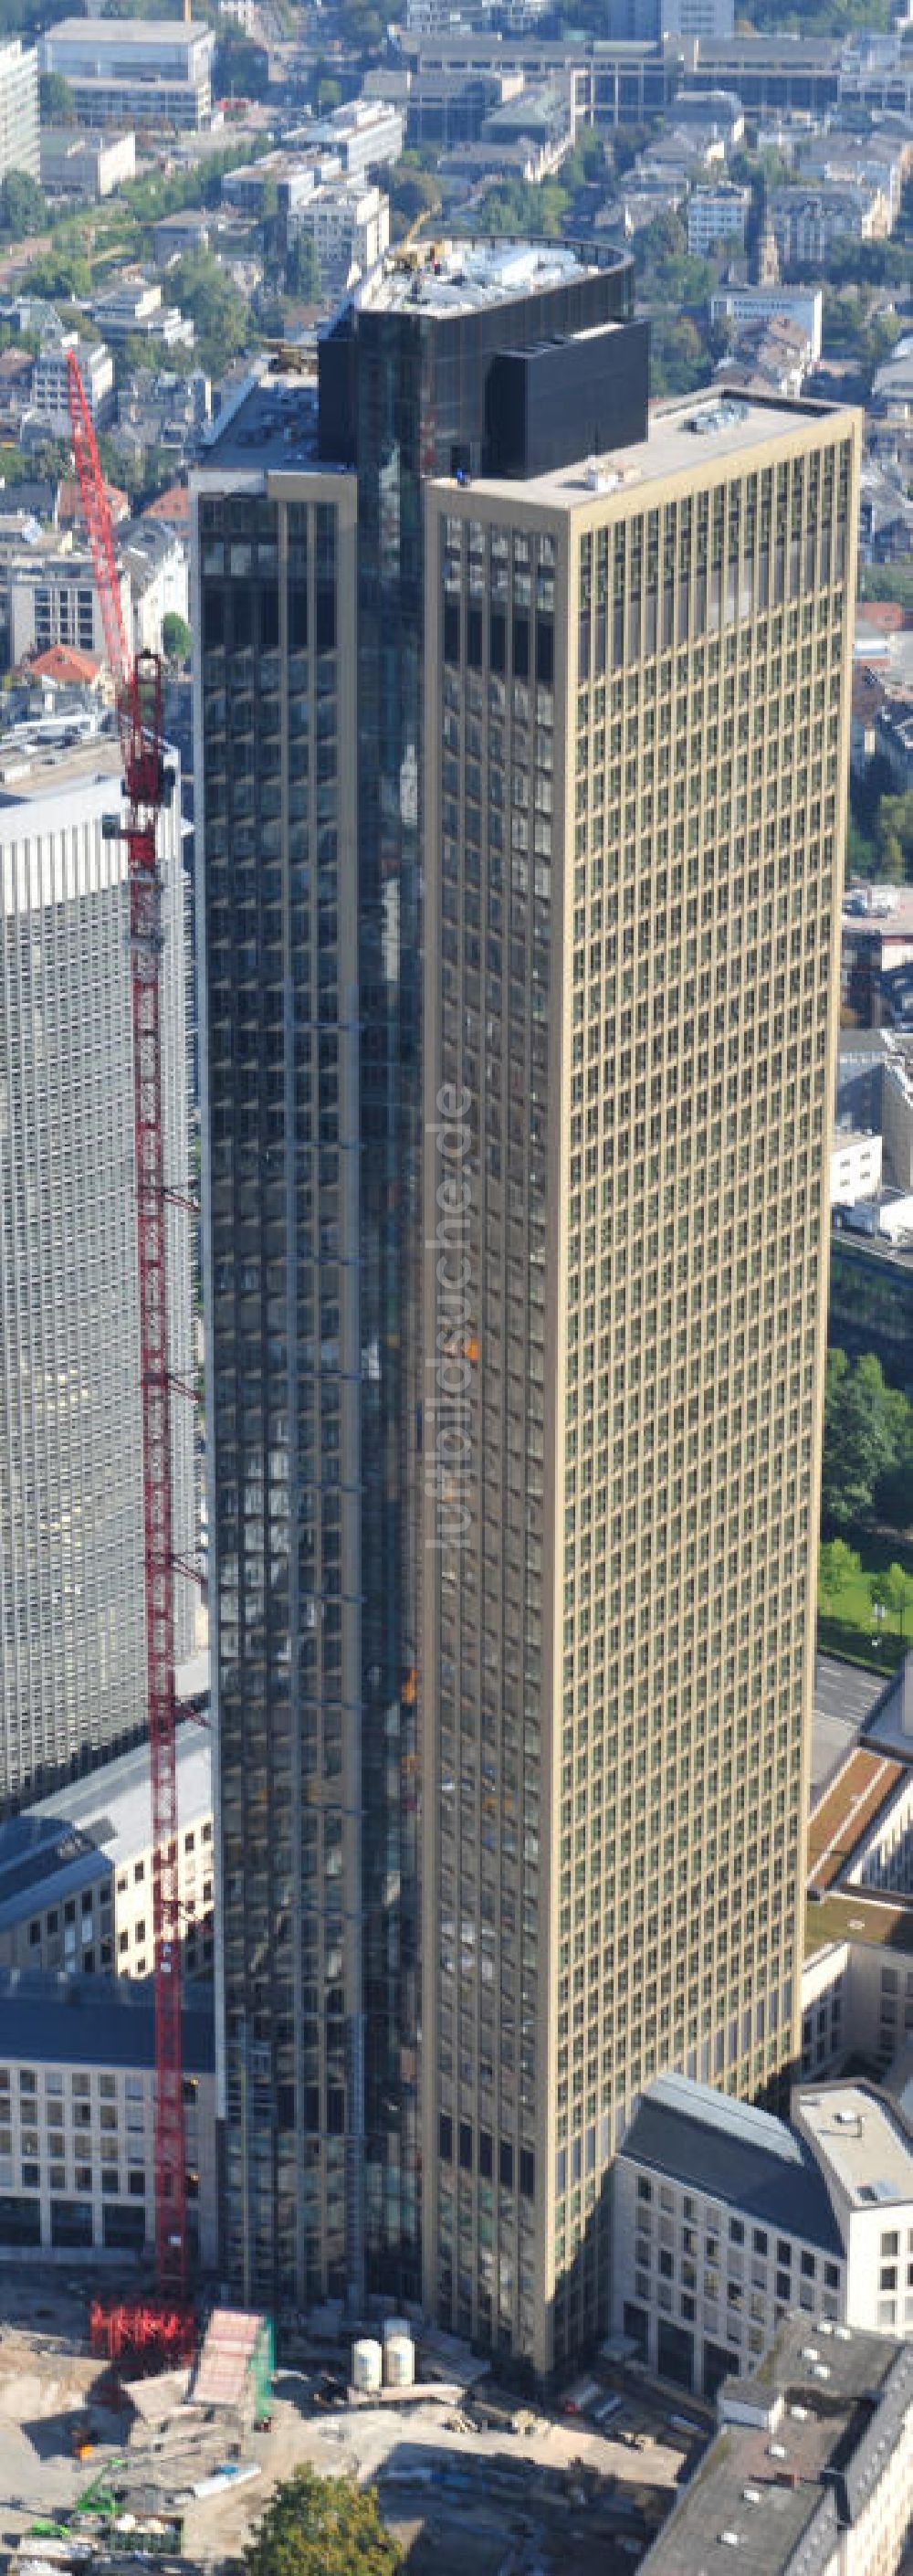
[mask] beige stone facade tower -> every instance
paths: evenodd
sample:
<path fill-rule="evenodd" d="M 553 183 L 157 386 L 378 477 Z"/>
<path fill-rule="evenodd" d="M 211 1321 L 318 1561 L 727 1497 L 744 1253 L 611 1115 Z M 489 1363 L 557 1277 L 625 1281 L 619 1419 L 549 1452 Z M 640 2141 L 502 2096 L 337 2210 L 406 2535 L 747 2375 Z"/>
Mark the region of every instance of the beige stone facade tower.
<path fill-rule="evenodd" d="M 433 482 L 426 491 L 425 1528 L 422 1643 L 424 2295 L 439 2320 L 548 2369 L 606 2331 L 610 2274 L 607 2168 L 642 2085 L 672 2066 L 751 2098 L 768 2091 L 797 2048 L 806 1725 L 811 1693 L 827 1256 L 826 1183 L 846 777 L 858 432 L 854 415 L 783 402 L 698 397 L 654 415 L 648 440 L 619 457 L 522 481 Z M 725 2345 L 725 2322 L 702 2281 L 695 2327 Z"/>

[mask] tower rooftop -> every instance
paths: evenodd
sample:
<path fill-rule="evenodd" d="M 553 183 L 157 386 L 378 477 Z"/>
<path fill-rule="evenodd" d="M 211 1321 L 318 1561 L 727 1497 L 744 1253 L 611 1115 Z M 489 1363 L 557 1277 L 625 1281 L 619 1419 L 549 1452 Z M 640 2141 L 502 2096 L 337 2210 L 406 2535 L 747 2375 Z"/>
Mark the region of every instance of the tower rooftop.
<path fill-rule="evenodd" d="M 496 241 L 444 239 L 392 250 L 354 290 L 351 300 L 357 310 L 374 312 L 419 311 L 446 318 L 473 313 L 568 284 L 596 273 L 602 267 L 624 265 L 624 257 L 614 251 L 608 259 L 586 258 L 576 246 L 555 241 Z"/>

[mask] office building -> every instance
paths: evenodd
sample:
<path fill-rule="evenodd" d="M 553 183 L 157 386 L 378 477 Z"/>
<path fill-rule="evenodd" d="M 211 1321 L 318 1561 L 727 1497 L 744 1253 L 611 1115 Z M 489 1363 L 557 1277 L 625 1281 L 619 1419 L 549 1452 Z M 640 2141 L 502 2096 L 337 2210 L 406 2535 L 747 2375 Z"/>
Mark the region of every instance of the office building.
<path fill-rule="evenodd" d="M 530 374 L 541 381 L 535 428 L 559 454 L 602 419 L 633 436 L 647 400 L 645 331 L 630 325 L 631 263 L 585 264 L 565 246 L 465 246 L 387 263 L 351 297 L 320 349 L 319 399 L 298 379 L 256 382 L 216 424 L 194 481 L 198 594 L 198 917 L 205 969 L 201 1032 L 207 1309 L 209 1511 L 223 1905 L 226 2270 L 246 2298 L 302 2297 L 352 2280 L 418 2293 L 418 1881 L 419 1237 L 421 1218 L 421 815 L 423 788 L 423 475 L 481 464 L 505 437 L 525 451 Z"/>
<path fill-rule="evenodd" d="M 206 1159 L 210 1470 L 223 1888 L 227 2263 L 246 2299 L 417 2279 L 418 1883 L 425 1908 L 421 2026 L 424 2297 L 441 2322 L 549 2367 L 606 2326 L 609 2165 L 638 2093 L 662 2063 L 748 2095 L 773 2084 L 798 2047 L 797 1901 L 823 1358 L 824 1216 L 846 742 L 856 424 L 786 402 L 691 400 L 647 425 L 644 333 L 630 322 L 630 264 L 587 267 L 570 248 L 440 246 L 388 262 L 352 296 L 320 350 L 319 391 L 269 377 L 241 393 L 196 476 Z M 456 1235 L 467 1296 L 452 1304 L 447 1257 Z M 440 1275 L 419 1254 L 442 1230 Z"/>
<path fill-rule="evenodd" d="M 95 18 L 87 16 L 64 19 L 53 25 L 41 39 L 40 70 L 63 74 L 72 88 L 78 120 L 90 128 L 112 125 L 158 132 L 169 125 L 197 129 L 209 124 L 212 104 L 211 83 L 214 37 L 208 26 L 178 21 Z"/>
<path fill-rule="evenodd" d="M 287 234 L 290 242 L 303 232 L 313 238 L 321 293 L 334 302 L 351 284 L 374 268 L 389 243 L 389 200 L 375 185 L 354 182 L 316 187 L 287 218 Z"/>
<path fill-rule="evenodd" d="M 822 329 L 822 289 L 796 287 L 776 286 L 724 287 L 710 297 L 710 318 L 712 327 L 728 321 L 736 328 L 754 324 L 768 325 L 779 318 L 792 322 L 802 331 L 812 361 L 817 363 L 821 355 Z"/>
<path fill-rule="evenodd" d="M 441 2323 L 526 2355 L 542 2372 L 605 2330 L 610 2236 L 608 2168 L 640 2091 L 663 2068 L 750 2098 L 768 2092 L 799 2049 L 805 1735 L 810 1699 L 827 1258 L 827 1180 L 848 740 L 858 431 L 855 416 L 775 399 L 723 404 L 709 394 L 656 412 L 635 445 L 550 472 L 431 481 L 426 504 L 424 1123 L 441 1134 L 426 1159 L 424 1321 L 422 1699 L 423 1909 L 422 2049 L 425 2297 Z"/>
<path fill-rule="evenodd" d="M 48 753 L 19 744 L 0 787 L 0 1122 L 4 1175 L 0 1212 L 0 1810 L 22 1805 L 137 1737 L 145 1724 L 145 1605 L 131 995 L 125 846 L 104 835 L 104 818 L 119 809 L 120 749 L 111 737 Z M 184 905 L 178 799 L 161 821 L 164 933 L 162 1034 L 165 1174 L 170 1186 L 186 1190 L 188 1160 Z M 190 1252 L 187 1208 L 173 1204 L 168 1215 L 170 1326 L 174 1370 L 192 1381 Z M 174 1402 L 172 1441 L 176 1553 L 185 1560 L 193 1554 L 193 1407 Z M 177 1585 L 177 1631 L 182 1654 L 192 1643 L 193 1587 Z"/>
<path fill-rule="evenodd" d="M 44 342 L 35 356 L 30 393 L 31 409 L 48 422 L 48 435 L 67 436 L 69 432 L 68 353 L 72 350 L 77 357 L 88 409 L 96 431 L 106 426 L 114 414 L 114 368 L 110 351 L 104 342 L 81 343 L 74 332 Z"/>
<path fill-rule="evenodd" d="M 43 2258 L 60 2263 L 114 2264 L 153 2253 L 155 2240 L 155 2062 L 153 1981 L 110 1980 L 0 1969 L 0 2264 Z M 187 1987 L 183 2008 L 184 2120 L 187 2173 L 189 2251 L 193 2261 L 211 2272 L 218 2262 L 218 2209 L 211 1989 Z"/>
<path fill-rule="evenodd" d="M 613 2171 L 612 2329 L 631 2339 L 649 2368 L 692 2393 L 710 2396 L 729 2374 L 757 2370 L 783 2320 L 796 2311 L 814 2321 L 900 2334 L 913 2331 L 913 2293 L 906 2254 L 913 2245 L 913 2138 L 900 2110 L 873 2084 L 846 2081 L 795 2089 L 789 2123 L 676 2075 L 649 2085 L 622 2143 Z"/>
<path fill-rule="evenodd" d="M 724 2546 L 747 2576 L 896 2576 L 906 2559 L 913 2463 L 913 2349 L 886 2336 L 854 2331 L 824 2319 L 813 2333 L 800 2319 L 785 2324 L 759 2372 L 726 2380 L 717 2397 L 718 2433 L 642 2564 L 646 2576 L 706 2576 Z"/>
<path fill-rule="evenodd" d="M 40 142 L 41 185 L 46 194 L 58 198 L 92 201 L 105 199 L 136 176 L 135 134 L 131 131 L 117 134 L 83 132 L 71 127 L 54 128 L 42 126 Z"/>
<path fill-rule="evenodd" d="M 328 154 L 337 157 L 345 179 L 364 183 L 370 170 L 399 160 L 403 148 L 404 124 L 401 112 L 387 101 L 371 98 L 360 98 L 337 106 L 325 119 L 301 129 L 298 139 L 310 154 Z"/>
<path fill-rule="evenodd" d="M 68 550 L 65 542 L 57 550 L 23 544 L 18 552 L 11 551 L 0 569 L 0 625 L 10 666 L 17 667 L 26 658 L 63 645 L 103 661 L 106 655 L 106 640 L 90 554 Z M 117 568 L 125 628 L 129 634 L 132 614 L 129 572 L 121 565 Z"/>
<path fill-rule="evenodd" d="M 25 49 L 17 37 L 0 43 L 0 181 L 12 171 L 22 172 L 37 180 L 39 176 L 39 126 L 38 61 L 36 51 Z"/>
<path fill-rule="evenodd" d="M 689 197 L 687 207 L 688 250 L 692 256 L 711 256 L 723 242 L 729 241 L 744 249 L 746 225 L 751 205 L 751 191 L 722 180 L 715 185 L 695 188 Z"/>
<path fill-rule="evenodd" d="M 0 1824 L 0 1968 L 44 1969 L 86 1975 L 145 1977 L 152 1969 L 152 1835 L 149 1748 L 144 1742 Z M 208 1730 L 192 1719 L 176 1730 L 178 1817 L 178 1899 L 183 1929 L 182 1955 L 188 1975 L 211 1975 L 213 1966 L 213 1835 L 211 1746 Z"/>
<path fill-rule="evenodd" d="M 602 31 L 607 40 L 650 41 L 657 44 L 670 35 L 712 40 L 732 38 L 734 23 L 734 0 L 608 0 Z"/>

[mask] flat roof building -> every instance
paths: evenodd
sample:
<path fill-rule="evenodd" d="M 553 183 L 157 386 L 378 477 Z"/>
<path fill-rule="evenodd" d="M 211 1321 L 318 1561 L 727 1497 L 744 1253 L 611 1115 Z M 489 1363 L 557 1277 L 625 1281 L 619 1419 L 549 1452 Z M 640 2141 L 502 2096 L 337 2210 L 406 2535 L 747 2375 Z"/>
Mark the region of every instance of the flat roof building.
<path fill-rule="evenodd" d="M 17 36 L 0 43 L 0 181 L 14 170 L 38 180 L 39 175 L 39 125 L 38 58 L 34 48 L 27 49 Z"/>
<path fill-rule="evenodd" d="M 203 817 L 198 916 L 204 925 L 210 1514 L 220 1727 L 228 2262 L 261 2299 L 352 2279 L 359 2238 L 369 2283 L 415 2282 L 421 2173 L 424 2302 L 439 2324 L 550 2370 L 606 2328 L 609 2168 L 639 2092 L 669 2062 L 747 2095 L 775 2083 L 798 2044 L 804 1729 L 810 1717 L 815 1521 L 824 1355 L 823 1216 L 837 957 L 834 893 L 845 799 L 858 424 L 849 413 L 700 396 L 647 417 L 646 338 L 631 314 L 631 265 L 559 243 L 434 243 L 389 258 L 357 288 L 320 345 L 318 387 L 263 376 L 216 429 L 197 480 Z M 269 1067 L 275 1089 L 251 1118 L 250 1064 Z M 255 2013 L 263 2113 L 245 2078 Z M 248 761 L 267 800 L 244 807 Z M 739 761 L 767 780 L 760 811 Z M 296 1972 L 316 2000 L 302 2027 Z"/>
<path fill-rule="evenodd" d="M 142 1734 L 146 1717 L 145 1599 L 131 989 L 125 842 L 105 836 L 105 817 L 120 813 L 121 749 L 113 737 L 49 751 L 20 742 L 0 774 L 0 1117 L 5 1177 L 0 1202 L 0 1814 L 34 1798 Z M 179 1178 L 188 1172 L 185 910 L 178 797 L 162 814 L 159 843 L 163 880 L 162 1046 L 165 1171 Z M 168 1206 L 169 1361 L 184 1382 L 192 1379 L 190 1239 L 186 1207 Z M 171 1407 L 175 1550 L 185 1560 L 194 1553 L 193 1408 L 182 1402 Z M 176 1587 L 179 1652 L 190 1647 L 194 1607 L 190 1584 Z"/>
<path fill-rule="evenodd" d="M 151 1972 L 153 1956 L 152 1907 L 153 1846 L 149 1747 L 145 1742 L 0 1825 L 0 1966 L 143 1978 Z M 193 1720 L 177 1728 L 176 1749 L 179 1836 L 177 1860 L 185 1971 L 191 1976 L 211 1974 L 213 1964 L 213 1887 L 214 1867 L 211 1746 L 208 1731 Z"/>
<path fill-rule="evenodd" d="M 79 119 L 89 126 L 133 125 L 142 130 L 171 125 L 199 128 L 210 123 L 214 37 L 206 25 L 171 21 L 84 17 L 60 20 L 40 40 L 41 71 L 61 73 L 71 86 Z"/>
<path fill-rule="evenodd" d="M 0 2264 L 36 2259 L 96 2265 L 153 2255 L 155 2236 L 155 2013 L 152 1981 L 111 1980 L 0 1969 Z M 219 2260 L 212 1991 L 185 1986 L 182 2017 L 189 2246 L 193 2265 L 211 2273 Z"/>
<path fill-rule="evenodd" d="M 798 2045 L 806 1729 L 810 1721 L 814 1606 L 803 1569 L 815 1528 L 825 1340 L 826 1161 L 837 994 L 837 906 L 847 749 L 858 423 L 787 401 L 699 396 L 653 410 L 646 433 L 580 439 L 577 461 L 514 466 L 433 480 L 427 502 L 425 852 L 425 1124 L 449 1140 L 425 1165 L 425 1311 L 422 1884 L 430 1921 L 423 1995 L 424 2136 L 426 2301 L 458 2332 L 504 2334 L 543 2370 L 603 2330 L 609 2278 L 609 2169 L 639 2096 L 663 2067 L 755 2099 L 773 2086 Z M 746 898 L 750 884 L 772 905 L 769 946 Z M 748 792 L 752 761 L 771 799 L 763 814 Z M 784 654 L 799 692 L 784 709 Z"/>
<path fill-rule="evenodd" d="M 613 2171 L 612 2331 L 634 2342 L 647 2367 L 691 2393 L 712 2396 L 727 2373 L 757 2370 L 784 2318 L 797 2309 L 830 2331 L 837 2324 L 902 2334 L 913 2330 L 913 2290 L 908 2271 L 908 2240 L 913 2251 L 913 2135 L 900 2110 L 872 2084 L 844 2080 L 795 2088 L 789 2124 L 680 2076 L 664 2076 L 648 2086 L 621 2145 Z"/>
<path fill-rule="evenodd" d="M 707 2576 L 725 2545 L 743 2576 L 892 2576 L 903 2560 L 913 2482 L 913 2346 L 845 2328 L 816 2328 L 791 2320 L 756 2375 L 726 2382 L 719 2395 L 719 2433 L 642 2564 L 647 2576 Z"/>

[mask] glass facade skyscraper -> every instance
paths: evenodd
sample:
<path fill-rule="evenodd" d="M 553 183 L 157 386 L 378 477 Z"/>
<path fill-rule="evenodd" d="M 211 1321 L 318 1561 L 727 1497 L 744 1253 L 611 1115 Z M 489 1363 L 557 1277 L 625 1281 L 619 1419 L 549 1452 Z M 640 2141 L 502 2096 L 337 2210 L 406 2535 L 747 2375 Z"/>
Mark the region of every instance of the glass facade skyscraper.
<path fill-rule="evenodd" d="M 647 423 L 645 332 L 631 318 L 631 264 L 589 265 L 564 245 L 432 245 L 384 262 L 320 343 L 318 386 L 265 373 L 217 428 L 196 480 L 201 942 L 211 1555 L 223 1953 L 220 2013 L 227 2272 L 237 2290 L 272 2304 L 373 2287 L 420 2296 L 441 2322 L 547 2369 L 600 2332 L 608 2308 L 607 2166 L 638 2090 L 665 2063 L 752 2093 L 778 2079 L 795 2042 L 804 1763 L 825 1307 L 824 1193 L 846 744 L 856 432 L 848 415 L 698 400 Z"/>
<path fill-rule="evenodd" d="M 591 351 L 580 387 L 584 415 L 640 419 L 645 372 L 643 333 L 630 332 L 631 263 L 587 267 L 562 247 L 477 254 L 467 248 L 451 266 L 390 261 L 351 301 L 320 351 L 319 401 L 301 382 L 264 379 L 224 423 L 197 478 L 199 918 L 205 963 L 202 1032 L 209 1378 L 210 1531 L 223 1897 L 223 2083 L 228 2271 L 252 2296 L 296 2298 L 362 2281 L 419 2292 L 418 1953 L 422 875 L 424 484 L 433 472 L 471 471 L 529 435 L 518 401 L 492 402 L 493 372 L 518 352 L 588 332 L 615 367 L 612 395 Z M 552 386 L 540 418 L 553 444 L 569 434 Z"/>

